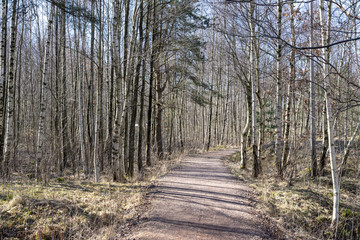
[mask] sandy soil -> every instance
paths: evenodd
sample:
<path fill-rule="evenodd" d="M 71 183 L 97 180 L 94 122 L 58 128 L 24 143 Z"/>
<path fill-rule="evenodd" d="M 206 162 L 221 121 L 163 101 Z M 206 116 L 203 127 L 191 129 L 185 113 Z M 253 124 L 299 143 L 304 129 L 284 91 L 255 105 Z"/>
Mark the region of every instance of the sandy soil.
<path fill-rule="evenodd" d="M 167 175 L 161 178 L 150 194 L 151 201 L 150 210 L 140 219 L 140 223 L 136 231 L 129 239 L 156 240 L 191 240 L 196 239 L 209 240 L 222 239 L 220 240 L 243 239 L 272 239 L 268 233 L 261 218 L 257 213 L 255 207 L 256 202 L 250 188 L 234 178 L 226 167 L 221 159 L 222 158 L 235 152 L 235 150 L 228 150 L 195 155 L 190 155 L 181 162 L 180 166 Z"/>

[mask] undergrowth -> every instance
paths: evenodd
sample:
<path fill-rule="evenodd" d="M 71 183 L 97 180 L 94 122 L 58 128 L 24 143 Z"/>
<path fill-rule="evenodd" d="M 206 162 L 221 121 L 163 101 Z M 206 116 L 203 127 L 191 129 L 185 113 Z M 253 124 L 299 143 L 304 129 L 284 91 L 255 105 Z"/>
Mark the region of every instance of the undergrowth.
<path fill-rule="evenodd" d="M 106 176 L 102 178 L 100 183 L 94 183 L 90 180 L 80 180 L 74 177 L 62 177 L 51 179 L 47 184 L 37 183 L 31 180 L 18 179 L 7 183 L 0 183 L 0 239 L 100 239 L 121 239 L 128 231 L 136 221 L 139 216 L 147 207 L 145 195 L 147 194 L 149 186 L 160 176 L 164 175 L 170 168 L 177 164 L 179 158 L 172 160 L 155 163 L 151 168 L 147 168 L 141 178 L 131 180 L 127 183 L 120 183 L 108 181 Z"/>
<path fill-rule="evenodd" d="M 360 184 L 353 171 L 347 171 L 349 174 L 342 176 L 341 183 L 340 219 L 335 231 L 330 228 L 332 209 L 332 184 L 329 169 L 325 175 L 316 179 L 311 179 L 308 175 L 308 171 L 303 170 L 294 175 L 291 179 L 281 180 L 275 177 L 274 166 L 274 160 L 270 158 L 263 159 L 262 163 L 263 173 L 260 178 L 254 180 L 251 176 L 251 170 L 247 169 L 240 169 L 239 159 L 240 160 L 239 152 L 228 158 L 226 162 L 235 176 L 241 180 L 246 182 L 255 189 L 258 194 L 259 208 L 264 216 L 268 216 L 287 237 L 289 239 L 341 239 L 353 240 L 360 239 Z M 250 161 L 247 166 L 253 166 Z M 348 170 L 352 168 L 349 162 Z M 352 160 L 356 165 L 356 159 Z"/>

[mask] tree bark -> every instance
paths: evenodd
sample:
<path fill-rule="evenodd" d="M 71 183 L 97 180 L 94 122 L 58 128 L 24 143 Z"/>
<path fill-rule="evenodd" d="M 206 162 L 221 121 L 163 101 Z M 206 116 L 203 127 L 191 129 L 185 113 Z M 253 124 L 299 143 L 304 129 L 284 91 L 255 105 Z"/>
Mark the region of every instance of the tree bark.
<path fill-rule="evenodd" d="M 2 168 L 3 172 L 3 177 L 8 180 L 9 177 L 9 167 L 11 159 L 13 149 L 14 137 L 13 130 L 14 120 L 13 122 L 14 114 L 14 84 L 15 70 L 16 46 L 17 26 L 16 22 L 17 10 L 17 0 L 13 0 L 12 4 L 11 31 L 10 54 L 9 69 L 9 76 L 7 84 L 7 100 L 6 105 L 7 103 L 5 118 L 4 146 L 3 159 L 3 164 Z"/>
<path fill-rule="evenodd" d="M 256 59 L 255 56 L 256 52 L 255 41 L 255 16 L 254 16 L 256 4 L 256 0 L 250 1 L 250 10 L 249 14 L 250 22 L 250 36 L 251 34 L 250 41 L 250 72 L 251 90 L 251 94 L 252 106 L 251 104 L 252 112 L 252 139 L 253 161 L 253 172 L 252 174 L 254 178 L 257 178 L 260 172 L 260 169 L 258 156 L 257 133 L 257 127 L 256 110 L 257 106 L 256 97 L 256 68 L 255 63 Z"/>
<path fill-rule="evenodd" d="M 291 123 L 290 115 L 291 107 L 291 99 L 293 95 L 296 75 L 295 63 L 295 49 L 291 49 L 290 58 L 290 77 L 288 85 L 288 89 L 286 106 L 285 123 L 284 141 L 284 145 L 282 157 L 282 164 L 283 170 L 284 172 L 288 163 L 288 159 L 290 148 L 289 143 L 289 139 Z M 296 44 L 295 38 L 295 34 L 294 15 L 295 14 L 294 9 L 294 2 L 293 0 L 290 4 L 291 12 L 290 20 L 291 36 L 291 44 L 294 45 Z"/>
<path fill-rule="evenodd" d="M 277 127 L 276 136 L 275 150 L 276 158 L 275 163 L 276 161 L 276 165 L 278 176 L 282 178 L 283 172 L 281 160 L 281 150 L 280 145 L 281 147 L 282 131 L 282 66 L 281 68 L 282 60 L 282 44 L 279 39 L 277 42 L 276 59 L 277 66 L 276 87 L 276 99 L 277 103 L 276 108 L 276 123 Z M 277 36 L 280 40 L 282 33 L 282 7 L 283 5 L 282 0 L 277 0 Z"/>
<path fill-rule="evenodd" d="M 138 32 L 139 30 L 140 35 L 137 52 L 136 50 L 137 56 L 137 61 L 135 69 L 135 73 L 133 89 L 133 93 L 131 103 L 131 113 L 129 139 L 129 176 L 132 177 L 134 173 L 135 146 L 136 123 L 137 113 L 138 97 L 139 85 L 140 73 L 142 61 L 142 57 L 143 27 L 143 0 L 141 0 L 140 7 L 139 5 L 140 10 Z M 135 34 L 135 32 L 132 33 Z"/>
<path fill-rule="evenodd" d="M 1 61 L 0 89 L 0 174 L 2 174 L 3 161 L 4 139 L 5 126 L 4 122 L 5 110 L 5 103 L 6 97 L 5 99 L 6 93 L 5 95 L 6 87 L 5 89 L 7 78 L 7 18 L 8 4 L 8 0 L 2 0 L 2 10 L 1 33 Z"/>
<path fill-rule="evenodd" d="M 311 154 L 311 176 L 316 178 L 317 174 L 317 167 L 316 148 L 316 124 L 315 103 L 315 94 L 314 83 L 315 79 L 314 70 L 314 61 L 311 57 L 310 62 L 310 132 Z M 311 0 L 310 5 L 310 18 L 311 23 L 310 42 L 310 46 L 313 46 L 313 33 L 314 29 L 313 24 L 313 3 Z M 314 54 L 314 52 L 312 49 L 311 51 L 311 55 L 313 58 Z"/>
<path fill-rule="evenodd" d="M 145 96 L 146 74 L 146 63 L 145 59 L 147 55 L 146 49 L 149 49 L 148 38 L 149 40 L 149 31 L 150 27 L 149 26 L 151 15 L 150 16 L 151 10 L 151 1 L 147 1 L 147 11 L 146 24 L 145 33 L 144 46 L 144 50 L 142 54 L 142 80 L 141 87 L 140 102 L 139 123 L 139 128 L 138 149 L 138 169 L 141 173 L 143 166 L 143 146 L 144 128 L 143 124 L 144 118 L 144 106 Z M 145 0 L 141 0 L 141 13 L 143 16 L 144 1 Z M 140 39 L 142 39 L 143 35 L 143 34 L 140 27 Z"/>
<path fill-rule="evenodd" d="M 323 67 L 323 71 L 324 85 L 326 105 L 327 115 L 327 128 L 329 140 L 329 150 L 331 170 L 332 175 L 333 189 L 333 205 L 332 222 L 331 224 L 333 228 L 337 225 L 339 217 L 340 188 L 338 178 L 336 158 L 333 132 L 334 134 L 333 125 L 332 110 L 330 94 L 329 68 L 328 63 L 324 63 Z M 320 20 L 322 41 L 323 45 L 326 41 L 326 36 L 330 37 L 330 33 L 326 30 L 325 26 L 324 13 L 324 0 L 319 0 L 320 14 Z M 326 59 L 326 52 L 331 50 L 324 48 L 322 51 L 323 58 Z M 328 15 L 328 24 L 330 24 L 330 19 L 331 15 Z M 330 5 L 328 9 L 331 14 L 331 5 Z M 332 4 L 330 2 L 328 4 Z"/>
<path fill-rule="evenodd" d="M 150 66 L 149 87 L 148 107 L 147 118 L 147 148 L 146 161 L 148 166 L 151 166 L 151 155 L 152 139 L 151 135 L 152 115 L 152 111 L 153 93 L 154 71 L 154 64 L 156 51 L 157 37 L 158 32 L 157 34 L 156 5 L 156 0 L 153 0 L 152 9 L 153 7 L 152 26 L 152 45 L 151 49 Z M 148 9 L 149 11 L 149 6 Z"/>

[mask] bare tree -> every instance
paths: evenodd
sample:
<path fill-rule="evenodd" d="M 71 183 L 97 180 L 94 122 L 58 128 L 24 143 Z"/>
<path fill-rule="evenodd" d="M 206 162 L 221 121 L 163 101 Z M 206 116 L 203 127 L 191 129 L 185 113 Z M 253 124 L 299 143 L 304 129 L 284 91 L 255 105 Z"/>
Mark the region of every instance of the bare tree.
<path fill-rule="evenodd" d="M 40 104 L 40 111 L 38 128 L 37 135 L 37 146 L 36 153 L 35 172 L 35 176 L 37 180 L 45 179 L 46 181 L 46 176 L 42 176 L 41 171 L 45 168 L 40 166 L 45 163 L 43 163 L 45 155 L 45 152 L 43 148 L 44 143 L 45 139 L 45 119 L 47 100 L 46 89 L 49 82 L 47 75 L 48 66 L 50 54 L 51 41 L 52 37 L 52 27 L 53 21 L 54 7 L 51 3 L 51 8 L 48 22 L 47 31 L 47 36 L 45 49 L 44 53 L 42 70 L 41 81 Z"/>
<path fill-rule="evenodd" d="M 13 0 L 12 5 L 11 28 L 11 33 L 10 52 L 9 69 L 10 67 L 9 73 L 6 90 L 7 93 L 6 100 L 5 129 L 4 136 L 4 142 L 3 165 L 2 167 L 3 171 L 3 176 L 8 179 L 9 176 L 9 171 L 10 159 L 12 155 L 11 152 L 13 151 L 14 135 L 13 129 L 14 127 L 14 110 L 15 106 L 14 91 L 15 67 L 16 52 L 17 22 L 16 20 L 17 16 L 17 0 Z"/>
<path fill-rule="evenodd" d="M 327 123 L 327 128 L 329 139 L 329 150 L 331 169 L 332 178 L 333 186 L 333 205 L 332 222 L 332 226 L 335 227 L 338 221 L 339 217 L 340 188 L 339 186 L 337 168 L 334 140 L 333 120 L 330 93 L 329 70 L 329 65 L 324 63 L 323 68 L 323 73 L 325 96 L 326 103 Z M 325 13 L 324 6 L 324 0 L 319 0 L 320 16 L 321 31 L 321 35 L 322 45 L 325 45 L 327 36 L 330 38 L 330 34 L 327 32 L 325 22 L 324 11 Z M 324 60 L 326 57 L 327 51 L 331 51 L 329 49 L 323 48 L 322 53 Z M 328 24 L 330 24 L 330 15 L 328 15 Z M 331 4 L 329 7 L 329 14 L 331 11 Z"/>

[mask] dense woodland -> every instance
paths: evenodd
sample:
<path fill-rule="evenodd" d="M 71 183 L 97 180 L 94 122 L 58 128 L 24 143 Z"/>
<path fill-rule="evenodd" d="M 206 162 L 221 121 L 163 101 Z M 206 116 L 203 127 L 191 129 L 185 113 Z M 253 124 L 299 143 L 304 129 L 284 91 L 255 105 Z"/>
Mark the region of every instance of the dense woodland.
<path fill-rule="evenodd" d="M 116 182 L 125 182 L 140 174 L 155 161 L 166 161 L 175 153 L 196 149 L 207 150 L 217 146 L 232 146 L 241 148 L 241 168 L 251 169 L 254 179 L 265 174 L 263 162 L 270 162 L 276 178 L 288 180 L 301 176 L 311 179 L 326 175 L 330 176 L 333 188 L 332 226 L 339 220 L 339 204 L 341 193 L 341 177 L 349 168 L 355 173 L 354 178 L 359 179 L 360 168 L 358 155 L 360 118 L 359 41 L 360 3 L 355 0 L 286 1 L 282 0 L 218 1 L 173 0 L 1 0 L 0 132 L 0 170 L 3 181 L 10 181 L 21 175 L 38 182 L 47 182 L 53 178 L 72 175 L 100 182 L 101 176 L 110 176 Z"/>

